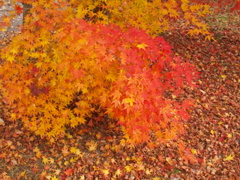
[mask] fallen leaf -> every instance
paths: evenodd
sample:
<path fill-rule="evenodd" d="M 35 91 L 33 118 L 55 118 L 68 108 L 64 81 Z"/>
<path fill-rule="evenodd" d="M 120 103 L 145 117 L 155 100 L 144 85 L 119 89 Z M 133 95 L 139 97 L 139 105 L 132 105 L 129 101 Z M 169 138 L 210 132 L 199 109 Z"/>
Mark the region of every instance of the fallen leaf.
<path fill-rule="evenodd" d="M 129 172 L 133 169 L 132 168 L 131 166 L 125 166 L 126 171 Z"/>
<path fill-rule="evenodd" d="M 65 157 L 66 156 L 70 153 L 67 146 L 64 146 L 62 149 L 62 153 Z"/>
<path fill-rule="evenodd" d="M 192 154 L 197 154 L 197 153 L 196 149 L 191 149 Z"/>
<path fill-rule="evenodd" d="M 97 146 L 97 142 L 91 141 L 89 142 L 87 142 L 86 145 L 88 146 L 88 150 L 91 151 L 92 151 L 96 150 Z"/>
<path fill-rule="evenodd" d="M 105 169 L 102 169 L 102 171 L 105 177 L 106 176 L 109 174 L 109 170 Z"/>
<path fill-rule="evenodd" d="M 120 169 L 116 169 L 118 170 L 114 173 L 118 176 L 122 175 L 122 171 Z"/>
<path fill-rule="evenodd" d="M 1 117 L 0 119 L 0 125 L 5 125 L 5 123 L 3 119 Z"/>
<path fill-rule="evenodd" d="M 68 170 L 64 171 L 64 174 L 67 176 L 71 176 L 74 170 L 72 169 L 66 169 Z"/>
<path fill-rule="evenodd" d="M 45 157 L 44 158 L 43 156 L 42 161 L 44 164 L 48 164 L 49 163 L 49 159 Z"/>
<path fill-rule="evenodd" d="M 171 158 L 167 157 L 166 160 L 171 166 L 173 164 Z"/>
<path fill-rule="evenodd" d="M 230 154 L 230 155 L 223 159 L 223 161 L 233 160 L 234 159 L 234 155 Z"/>
<path fill-rule="evenodd" d="M 60 180 L 55 176 L 50 179 L 52 180 Z"/>

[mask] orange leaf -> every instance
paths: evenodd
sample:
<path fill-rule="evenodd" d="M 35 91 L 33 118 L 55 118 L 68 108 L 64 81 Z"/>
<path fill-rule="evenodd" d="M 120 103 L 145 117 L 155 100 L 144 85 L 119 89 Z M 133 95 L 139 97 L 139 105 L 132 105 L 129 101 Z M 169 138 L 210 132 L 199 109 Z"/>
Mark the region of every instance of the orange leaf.
<path fill-rule="evenodd" d="M 66 169 L 68 170 L 64 171 L 64 174 L 67 176 L 71 176 L 74 170 L 72 169 Z"/>

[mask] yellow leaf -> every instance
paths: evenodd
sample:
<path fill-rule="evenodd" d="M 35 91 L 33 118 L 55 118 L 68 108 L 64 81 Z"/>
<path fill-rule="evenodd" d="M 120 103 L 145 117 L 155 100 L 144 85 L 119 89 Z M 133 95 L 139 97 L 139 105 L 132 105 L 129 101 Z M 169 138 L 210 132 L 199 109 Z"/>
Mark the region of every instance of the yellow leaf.
<path fill-rule="evenodd" d="M 116 173 L 114 173 L 118 176 L 120 176 L 122 173 L 120 169 L 117 169 Z"/>
<path fill-rule="evenodd" d="M 116 81 L 116 78 L 114 74 L 108 74 L 107 76 L 106 74 L 106 79 L 110 81 Z"/>
<path fill-rule="evenodd" d="M 227 134 L 228 138 L 232 138 L 232 134 L 228 134 L 228 136 Z"/>
<path fill-rule="evenodd" d="M 77 149 L 78 148 L 72 147 L 70 148 L 70 152 L 75 154 L 75 153 Z"/>
<path fill-rule="evenodd" d="M 144 51 L 146 47 L 147 47 L 149 46 L 144 43 L 141 44 L 139 44 L 136 46 L 140 49 L 144 49 Z"/>
<path fill-rule="evenodd" d="M 62 170 L 58 169 L 54 171 L 56 172 L 53 174 L 59 175 L 61 171 Z"/>
<path fill-rule="evenodd" d="M 10 117 L 11 115 L 11 119 L 16 120 L 16 114 L 15 113 L 11 113 Z"/>
<path fill-rule="evenodd" d="M 15 59 L 13 55 L 9 55 L 6 60 L 12 63 L 14 60 Z"/>
<path fill-rule="evenodd" d="M 47 175 L 44 177 L 48 180 L 52 178 L 52 176 L 48 175 Z"/>
<path fill-rule="evenodd" d="M 39 152 L 40 151 L 38 147 L 35 147 L 33 150 L 33 152 Z"/>
<path fill-rule="evenodd" d="M 79 180 L 85 180 L 85 176 L 83 175 L 82 175 Z"/>
<path fill-rule="evenodd" d="M 11 18 L 5 15 L 5 16 L 2 17 L 2 22 L 9 23 L 11 22 Z"/>
<path fill-rule="evenodd" d="M 230 155 L 223 159 L 223 161 L 233 160 L 234 159 L 234 155 L 230 154 Z"/>
<path fill-rule="evenodd" d="M 29 88 L 25 88 L 24 91 L 25 94 L 29 94 L 31 92 Z"/>
<path fill-rule="evenodd" d="M 69 161 L 65 161 L 64 164 L 66 167 L 69 163 Z"/>
<path fill-rule="evenodd" d="M 67 133 L 66 135 L 68 139 L 72 139 L 73 137 L 71 134 Z"/>
<path fill-rule="evenodd" d="M 37 62 L 36 65 L 37 68 L 41 68 L 42 64 L 42 62 Z"/>
<path fill-rule="evenodd" d="M 80 155 L 81 153 L 82 152 L 78 149 L 74 147 L 71 147 L 70 150 L 70 152 L 76 154 L 76 155 Z"/>
<path fill-rule="evenodd" d="M 126 171 L 129 172 L 133 169 L 132 168 L 131 166 L 125 166 Z"/>
<path fill-rule="evenodd" d="M 76 121 L 80 123 L 80 124 L 84 124 L 86 120 L 82 117 L 76 117 Z"/>
<path fill-rule="evenodd" d="M 129 103 L 131 107 L 132 106 L 133 106 L 134 99 L 132 98 L 126 98 L 122 100 L 124 101 L 122 102 Z"/>
<path fill-rule="evenodd" d="M 145 171 L 147 175 L 150 175 L 151 173 L 152 172 L 148 169 L 145 170 L 147 171 Z"/>
<path fill-rule="evenodd" d="M 172 162 L 171 158 L 167 157 L 166 160 L 171 166 L 172 164 Z"/>
<path fill-rule="evenodd" d="M 53 158 L 49 158 L 49 163 L 52 164 L 54 163 L 54 159 Z"/>
<path fill-rule="evenodd" d="M 50 179 L 52 180 L 57 180 L 59 179 L 55 176 Z"/>
<path fill-rule="evenodd" d="M 205 40 L 210 40 L 208 41 L 212 40 L 216 42 L 216 40 L 210 35 L 209 35 L 205 37 Z"/>
<path fill-rule="evenodd" d="M 44 164 L 48 164 L 49 163 L 49 159 L 45 157 L 43 157 L 42 161 Z"/>
<path fill-rule="evenodd" d="M 71 164 L 72 163 L 76 162 L 79 158 L 77 157 L 72 157 L 70 160 Z"/>
<path fill-rule="evenodd" d="M 89 146 L 89 148 L 88 146 L 89 151 L 93 151 L 96 150 L 97 146 L 97 142 L 91 141 L 89 142 L 87 142 L 86 145 Z"/>
<path fill-rule="evenodd" d="M 121 139 L 120 141 L 120 145 L 124 147 L 126 144 L 126 143 L 125 139 Z"/>
<path fill-rule="evenodd" d="M 189 0 L 181 0 L 182 3 L 188 4 L 189 2 Z"/>
<path fill-rule="evenodd" d="M 109 173 L 109 170 L 103 169 L 102 170 L 103 173 L 106 177 Z"/>
<path fill-rule="evenodd" d="M 19 176 L 20 177 L 26 177 L 26 171 L 22 171 Z"/>
<path fill-rule="evenodd" d="M 226 79 L 226 75 L 222 75 L 220 76 L 224 79 Z"/>
<path fill-rule="evenodd" d="M 15 48 L 14 48 L 10 50 L 11 53 L 16 54 L 18 53 L 17 49 Z"/>
<path fill-rule="evenodd" d="M 44 46 L 50 43 L 49 42 L 47 39 L 41 39 L 41 42 L 38 43 L 43 46 Z"/>
<path fill-rule="evenodd" d="M 196 149 L 191 149 L 192 154 L 197 154 L 197 153 Z"/>
<path fill-rule="evenodd" d="M 216 132 L 213 130 L 211 130 L 210 133 L 213 134 Z"/>
<path fill-rule="evenodd" d="M 8 30 L 6 28 L 0 27 L 0 31 L 2 32 L 6 32 Z"/>
<path fill-rule="evenodd" d="M 161 180 L 161 178 L 157 177 L 155 177 L 151 180 Z"/>
<path fill-rule="evenodd" d="M 188 5 L 184 3 L 180 5 L 182 6 L 181 7 L 183 11 L 187 11 L 188 9 Z"/>

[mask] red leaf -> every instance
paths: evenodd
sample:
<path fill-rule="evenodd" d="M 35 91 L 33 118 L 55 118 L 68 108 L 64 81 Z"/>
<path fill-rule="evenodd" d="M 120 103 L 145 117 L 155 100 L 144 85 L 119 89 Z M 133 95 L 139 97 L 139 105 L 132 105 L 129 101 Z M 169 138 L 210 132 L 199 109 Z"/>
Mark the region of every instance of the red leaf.
<path fill-rule="evenodd" d="M 73 172 L 73 169 L 68 169 L 63 173 L 67 176 L 71 176 Z"/>
<path fill-rule="evenodd" d="M 237 11 L 238 11 L 238 15 L 240 12 L 240 1 L 236 2 L 235 6 L 230 9 L 230 12 Z"/>
<path fill-rule="evenodd" d="M 93 121 L 91 119 L 88 124 L 88 126 L 93 127 Z"/>
<path fill-rule="evenodd" d="M 7 23 L 3 22 L 0 22 L 0 27 L 5 26 L 7 26 Z"/>
<path fill-rule="evenodd" d="M 17 5 L 15 5 L 15 10 L 18 15 L 19 15 L 23 12 L 23 8 L 21 6 Z"/>
<path fill-rule="evenodd" d="M 194 104 L 194 101 L 190 100 L 187 100 L 182 103 L 182 107 L 183 109 L 187 109 Z"/>
<path fill-rule="evenodd" d="M 203 163 L 203 159 L 202 158 L 198 158 L 198 162 L 199 164 Z"/>

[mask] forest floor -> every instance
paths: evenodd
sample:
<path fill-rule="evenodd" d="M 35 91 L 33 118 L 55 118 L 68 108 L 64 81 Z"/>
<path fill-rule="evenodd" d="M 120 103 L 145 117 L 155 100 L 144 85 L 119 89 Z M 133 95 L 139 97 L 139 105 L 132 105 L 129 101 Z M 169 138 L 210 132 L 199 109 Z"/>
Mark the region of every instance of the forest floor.
<path fill-rule="evenodd" d="M 114 179 L 146 180 L 150 179 L 157 180 L 163 179 L 172 180 L 235 180 L 240 179 L 240 123 L 239 119 L 240 111 L 240 98 L 239 94 L 240 72 L 240 56 L 239 52 L 240 42 L 240 35 L 239 31 L 224 30 L 216 32 L 213 31 L 216 41 L 204 41 L 204 37 L 200 36 L 189 37 L 184 30 L 175 29 L 164 34 L 163 37 L 171 44 L 174 55 L 178 55 L 196 65 L 200 75 L 198 82 L 198 88 L 191 90 L 186 89 L 184 96 L 195 100 L 196 104 L 191 108 L 190 112 L 191 118 L 185 125 L 188 132 L 183 136 L 179 137 L 190 149 L 189 153 L 196 157 L 195 164 L 182 159 L 178 152 L 171 144 L 163 145 L 154 149 L 149 149 L 146 145 L 142 144 L 135 147 L 131 147 L 125 144 L 120 129 L 116 128 L 113 121 L 109 120 L 92 125 L 92 120 L 87 125 L 81 129 L 69 130 L 66 136 L 56 140 L 49 141 L 41 139 L 24 129 L 20 121 L 13 122 L 8 121 L 7 114 L 3 104 L 0 104 L 2 116 L 0 120 L 0 179 L 44 179 L 91 180 Z M 10 38 L 1 44 L 7 44 Z M 93 127 L 89 131 L 89 126 Z"/>

